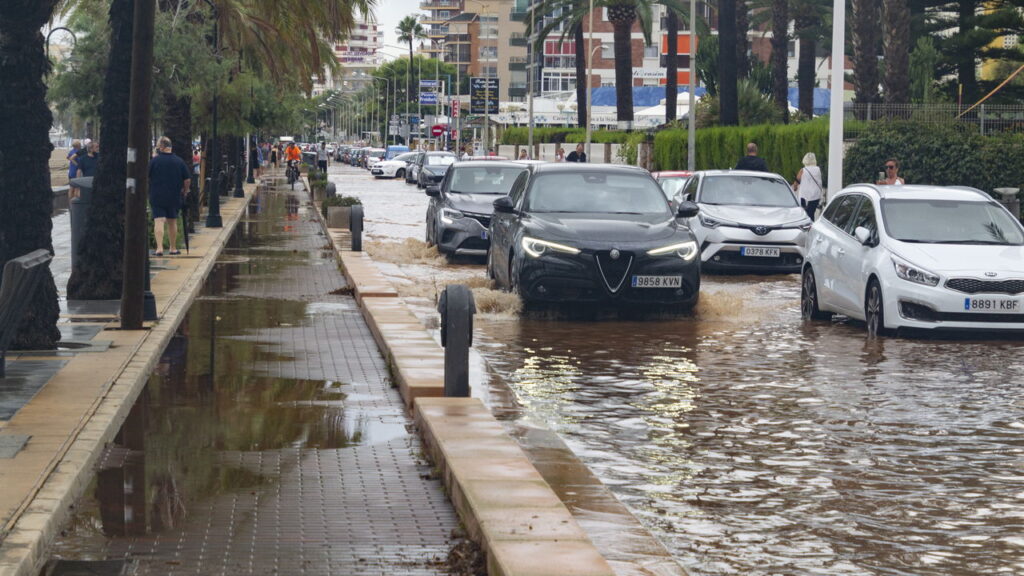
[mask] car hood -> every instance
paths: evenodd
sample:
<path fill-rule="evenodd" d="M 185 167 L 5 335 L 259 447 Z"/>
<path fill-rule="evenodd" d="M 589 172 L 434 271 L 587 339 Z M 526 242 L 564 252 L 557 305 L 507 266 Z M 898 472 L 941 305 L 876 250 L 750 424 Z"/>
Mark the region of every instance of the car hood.
<path fill-rule="evenodd" d="M 435 166 L 422 165 L 422 170 L 432 174 L 439 175 L 444 175 L 450 166 L 450 165 L 439 166 L 433 165 Z"/>
<path fill-rule="evenodd" d="M 670 239 L 685 231 L 689 238 L 688 229 L 677 224 L 675 220 L 662 214 L 603 214 L 575 213 L 571 214 L 533 213 L 530 219 L 529 233 L 537 234 L 544 239 L 572 242 L 582 242 L 605 245 L 609 243 L 630 244 L 643 244 Z"/>
<path fill-rule="evenodd" d="M 703 214 L 715 218 L 743 224 L 773 226 L 792 223 L 806 218 L 806 212 L 798 206 L 788 207 L 773 207 L 734 205 L 720 205 L 699 203 L 700 210 Z"/>
<path fill-rule="evenodd" d="M 1021 263 L 1024 259 L 1024 246 L 988 245 L 919 244 L 895 241 L 891 250 L 910 263 L 920 266 L 932 272 L 947 275 L 968 275 L 983 278 L 986 272 L 998 274 L 992 279 L 1022 278 Z"/>
<path fill-rule="evenodd" d="M 494 208 L 493 204 L 494 200 L 503 197 L 498 194 L 472 194 L 458 193 L 456 194 L 448 194 L 446 198 L 449 206 L 463 212 L 488 215 L 493 213 Z"/>

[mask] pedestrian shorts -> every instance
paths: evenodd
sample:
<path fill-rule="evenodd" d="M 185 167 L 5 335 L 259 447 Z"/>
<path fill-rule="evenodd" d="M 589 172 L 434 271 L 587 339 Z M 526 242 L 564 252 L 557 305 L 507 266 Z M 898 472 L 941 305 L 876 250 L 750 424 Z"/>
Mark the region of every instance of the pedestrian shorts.
<path fill-rule="evenodd" d="M 154 219 L 158 218 L 177 219 L 180 208 L 180 203 L 157 203 L 151 202 L 152 215 Z"/>

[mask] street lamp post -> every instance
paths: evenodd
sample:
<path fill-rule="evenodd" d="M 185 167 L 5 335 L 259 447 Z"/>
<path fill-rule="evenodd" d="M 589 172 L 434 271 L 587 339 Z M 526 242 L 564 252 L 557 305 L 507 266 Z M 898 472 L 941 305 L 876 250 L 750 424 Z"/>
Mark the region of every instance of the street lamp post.
<path fill-rule="evenodd" d="M 388 90 L 390 90 L 391 84 L 391 79 L 381 76 L 371 76 L 375 79 L 382 80 L 386 82 L 385 98 L 385 119 L 387 123 L 388 127 L 387 132 L 390 132 L 390 116 L 388 113 Z M 385 134 L 383 139 L 385 146 L 387 142 L 387 137 L 391 134 Z M 394 107 L 396 103 L 392 97 L 392 107 Z"/>
<path fill-rule="evenodd" d="M 843 99 L 845 56 L 845 0 L 833 0 L 833 24 L 830 113 L 829 128 L 828 187 L 829 199 L 842 188 L 843 150 L 842 142 L 843 134 Z"/>
<path fill-rule="evenodd" d="M 696 28 L 695 24 L 696 20 L 696 0 L 690 0 L 690 43 L 688 90 L 688 160 L 687 164 L 689 172 L 695 171 L 695 129 L 696 125 L 695 114 L 695 64 Z"/>
<path fill-rule="evenodd" d="M 594 6 L 593 0 L 589 0 L 588 46 L 589 50 L 587 61 L 587 79 L 586 89 L 588 93 L 586 112 L 587 116 L 587 122 L 585 142 L 585 152 L 588 162 L 592 162 L 591 149 L 592 127 L 592 103 L 593 97 L 591 88 L 593 71 L 593 58 L 594 52 L 597 47 L 593 45 L 593 14 Z"/>
<path fill-rule="evenodd" d="M 534 78 L 536 58 L 536 50 L 535 37 L 536 33 L 535 10 L 535 2 L 531 1 L 529 6 L 530 14 L 530 36 L 528 40 L 528 46 L 527 53 L 529 60 L 527 67 L 528 79 L 527 77 L 528 91 L 528 143 L 529 157 L 532 158 L 534 154 L 534 101 L 533 97 L 534 87 Z"/>
<path fill-rule="evenodd" d="M 208 207 L 206 226 L 210 228 L 219 228 L 223 226 L 219 205 L 220 185 L 220 172 L 217 130 L 218 128 L 218 88 L 215 83 L 212 104 L 212 125 L 210 146 L 207 152 L 210 162 L 210 170 L 212 174 L 206 192 Z M 218 26 L 219 13 L 215 4 L 210 0 L 204 0 L 211 8 L 214 20 L 213 30 L 214 42 L 214 54 L 218 61 L 220 57 L 220 44 Z"/>

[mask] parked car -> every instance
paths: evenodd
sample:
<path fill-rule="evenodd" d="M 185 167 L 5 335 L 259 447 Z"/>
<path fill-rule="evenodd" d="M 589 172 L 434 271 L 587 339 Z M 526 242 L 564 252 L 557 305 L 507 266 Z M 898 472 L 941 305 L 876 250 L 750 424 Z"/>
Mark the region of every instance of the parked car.
<path fill-rule="evenodd" d="M 378 178 L 404 178 L 406 172 L 408 168 L 408 163 L 417 156 L 417 152 L 407 152 L 399 155 L 390 160 L 383 160 L 375 163 L 371 168 L 371 174 Z"/>
<path fill-rule="evenodd" d="M 363 147 L 359 147 L 351 149 L 349 163 L 352 166 L 357 167 L 361 165 L 361 161 L 366 152 L 367 148 Z"/>
<path fill-rule="evenodd" d="M 416 156 L 410 161 L 405 176 L 405 182 L 408 184 L 414 184 L 418 183 L 418 172 L 421 166 L 421 163 L 427 151 L 420 150 L 415 151 Z"/>
<path fill-rule="evenodd" d="M 809 232 L 807 260 L 802 271 L 801 308 L 804 319 L 824 319 L 836 312 L 865 322 L 871 336 L 893 329 L 941 329 L 1024 330 L 1024 227 L 1009 211 L 982 191 L 963 187 L 911 186 L 878 186 L 863 184 L 850 186 L 836 194 Z"/>
<path fill-rule="evenodd" d="M 524 303 L 545 302 L 603 303 L 671 306 L 677 309 L 691 309 L 699 298 L 700 270 L 698 243 L 684 220 L 697 214 L 697 204 L 683 201 L 676 214 L 671 211 L 660 188 L 647 171 L 635 167 L 593 164 L 542 163 L 525 165 L 525 174 L 515 182 L 509 196 L 496 199 L 489 231 L 491 241 L 486 269 L 500 287 L 520 295 Z"/>
<path fill-rule="evenodd" d="M 386 152 L 385 148 L 368 148 L 361 165 L 368 170 L 376 163 L 384 159 Z"/>
<path fill-rule="evenodd" d="M 493 203 L 496 198 L 508 194 L 517 178 L 526 173 L 526 167 L 517 163 L 488 161 L 490 162 L 459 162 L 452 165 L 439 186 L 431 185 L 427 187 L 426 192 L 430 199 L 426 215 L 426 244 L 437 245 L 439 252 L 448 255 L 464 255 L 485 256 L 490 243 L 488 229 L 494 208 Z"/>
<path fill-rule="evenodd" d="M 700 208 L 700 213 L 688 221 L 701 247 L 702 270 L 795 273 L 799 273 L 804 260 L 806 233 L 812 223 L 799 203 L 788 182 L 777 174 L 748 171 L 724 170 L 696 171 L 676 198 L 676 202 L 688 200 L 696 202 Z"/>
<path fill-rule="evenodd" d="M 417 175 L 417 184 L 419 188 L 425 188 L 429 185 L 435 185 L 441 182 L 449 167 L 457 161 L 457 156 L 452 152 L 426 152 L 421 158 Z"/>
<path fill-rule="evenodd" d="M 398 155 L 410 152 L 409 146 L 403 145 L 389 145 L 386 147 L 386 151 L 384 159 L 389 160 L 393 159 Z"/>
<path fill-rule="evenodd" d="M 693 174 L 691 171 L 658 171 L 651 174 L 659 184 L 668 200 L 678 203 L 681 192 L 686 183 Z"/>

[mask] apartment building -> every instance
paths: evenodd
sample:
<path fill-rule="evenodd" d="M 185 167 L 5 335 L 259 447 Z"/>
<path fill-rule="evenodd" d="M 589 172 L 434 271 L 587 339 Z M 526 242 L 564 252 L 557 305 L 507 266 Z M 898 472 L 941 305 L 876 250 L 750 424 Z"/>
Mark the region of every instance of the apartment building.
<path fill-rule="evenodd" d="M 358 21 L 346 41 L 335 45 L 333 53 L 342 70 L 335 74 L 328 73 L 321 81 L 314 84 L 313 94 L 318 95 L 328 90 L 346 91 L 360 89 L 370 78 L 374 70 L 384 62 L 382 53 L 383 31 L 371 14 Z"/>

